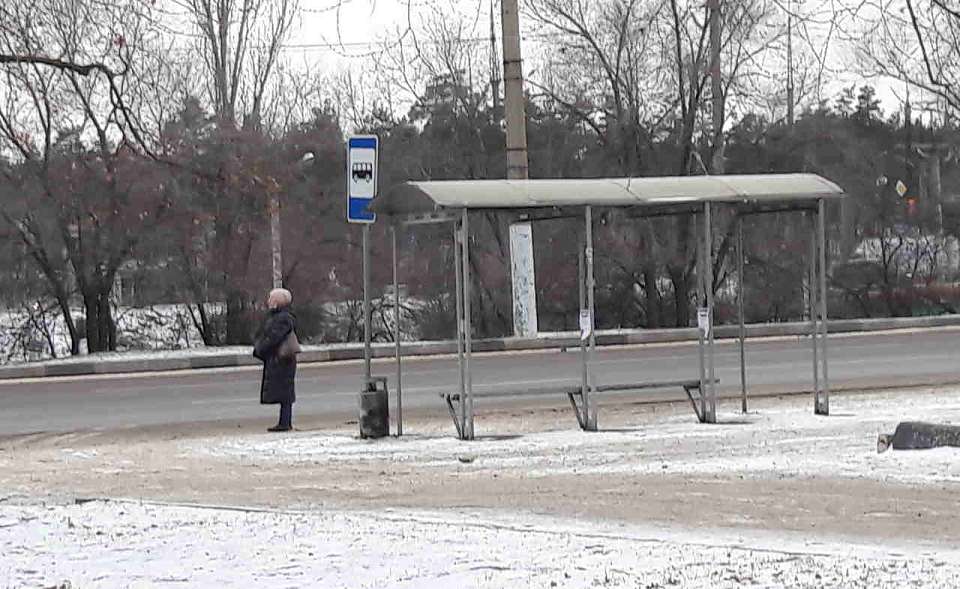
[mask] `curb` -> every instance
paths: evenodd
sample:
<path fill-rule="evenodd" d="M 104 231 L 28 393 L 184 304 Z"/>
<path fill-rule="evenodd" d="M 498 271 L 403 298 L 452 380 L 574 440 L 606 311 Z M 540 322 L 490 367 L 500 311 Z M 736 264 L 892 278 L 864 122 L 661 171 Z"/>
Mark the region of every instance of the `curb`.
<path fill-rule="evenodd" d="M 211 354 L 186 357 L 124 359 L 121 352 L 117 357 L 74 362 L 52 362 L 0 367 L 0 381 L 15 379 L 185 370 L 260 365 L 250 354 L 231 353 Z M 900 329 L 924 329 L 960 326 L 960 314 L 922 317 L 837 320 L 829 321 L 828 330 L 830 334 L 884 331 Z M 501 352 L 569 348 L 579 346 L 579 335 L 575 332 L 542 333 L 538 338 L 502 338 L 475 340 L 471 343 L 473 352 Z M 608 331 L 598 330 L 595 339 L 598 346 L 630 345 L 697 341 L 697 328 L 674 328 L 670 329 L 643 329 Z M 298 358 L 301 364 L 363 359 L 364 353 L 363 344 L 336 347 L 306 346 Z M 745 325 L 746 338 L 801 336 L 810 335 L 810 324 L 805 322 Z M 407 357 L 457 354 L 457 343 L 452 340 L 402 343 L 402 354 Z M 370 350 L 372 358 L 392 358 L 395 350 L 393 343 L 375 343 Z M 715 339 L 731 339 L 738 337 L 739 327 L 735 325 L 715 326 Z"/>

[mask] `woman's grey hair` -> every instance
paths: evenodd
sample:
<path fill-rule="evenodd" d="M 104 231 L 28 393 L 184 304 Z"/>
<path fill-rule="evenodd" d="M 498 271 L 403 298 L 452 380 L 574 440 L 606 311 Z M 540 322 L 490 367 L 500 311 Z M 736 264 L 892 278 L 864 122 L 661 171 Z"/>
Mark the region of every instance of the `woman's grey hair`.
<path fill-rule="evenodd" d="M 292 295 L 289 290 L 282 288 L 277 288 L 270 291 L 267 300 L 267 306 L 271 309 L 282 308 L 288 306 L 292 303 Z"/>

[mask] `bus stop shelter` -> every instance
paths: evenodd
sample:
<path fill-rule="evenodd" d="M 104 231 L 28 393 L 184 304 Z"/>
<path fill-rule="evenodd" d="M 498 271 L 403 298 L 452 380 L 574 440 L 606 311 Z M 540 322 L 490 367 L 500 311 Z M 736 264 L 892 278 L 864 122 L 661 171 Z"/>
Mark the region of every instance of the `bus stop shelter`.
<path fill-rule="evenodd" d="M 747 394 L 743 300 L 743 217 L 754 215 L 799 211 L 809 219 L 809 318 L 813 357 L 812 378 L 815 414 L 829 415 L 829 389 L 827 335 L 826 240 L 826 201 L 844 197 L 843 191 L 831 181 L 813 174 L 748 175 L 582 179 L 441 181 L 407 182 L 395 186 L 373 200 L 372 211 L 388 218 L 393 230 L 393 259 L 394 297 L 399 298 L 396 228 L 406 225 L 451 223 L 455 247 L 456 300 L 459 388 L 444 395 L 460 439 L 474 439 L 474 394 L 471 368 L 472 354 L 471 293 L 469 225 L 471 214 L 487 212 L 507 214 L 512 222 L 533 222 L 552 219 L 582 219 L 583 228 L 578 237 L 579 307 L 586 337 L 581 339 L 581 382 L 545 390 L 504 391 L 481 396 L 521 396 L 529 394 L 565 394 L 569 399 L 582 430 L 597 430 L 597 394 L 682 385 L 700 422 L 716 423 L 717 387 L 714 362 L 713 218 L 720 208 L 731 208 L 736 215 L 737 251 L 737 284 L 741 393 L 744 412 Z M 697 226 L 696 272 L 698 283 L 699 364 L 694 378 L 672 382 L 596 383 L 591 365 L 595 347 L 593 212 L 612 208 L 623 210 L 629 218 L 695 215 Z M 396 299 L 396 353 L 398 406 L 402 407 L 402 365 L 400 340 L 399 303 Z M 402 433 L 402 408 L 398 412 L 398 429 Z"/>

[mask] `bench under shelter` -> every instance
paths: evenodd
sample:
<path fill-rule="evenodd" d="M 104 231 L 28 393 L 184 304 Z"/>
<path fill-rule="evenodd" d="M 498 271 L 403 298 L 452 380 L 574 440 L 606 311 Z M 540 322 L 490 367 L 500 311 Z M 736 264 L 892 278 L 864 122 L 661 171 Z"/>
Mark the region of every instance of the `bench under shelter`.
<path fill-rule="evenodd" d="M 515 397 L 531 395 L 565 395 L 569 400 L 582 430 L 597 430 L 597 397 L 605 393 L 681 387 L 685 391 L 700 423 L 717 422 L 717 383 L 714 364 L 713 293 L 713 218 L 721 208 L 731 208 L 735 215 L 741 395 L 744 412 L 747 394 L 743 300 L 743 220 L 745 216 L 798 211 L 809 220 L 809 311 L 813 358 L 814 413 L 829 415 L 829 389 L 827 335 L 826 240 L 826 202 L 844 197 L 841 187 L 815 174 L 781 174 L 585 179 L 483 180 L 404 182 L 375 197 L 370 208 L 390 222 L 393 238 L 393 291 L 398 297 L 397 230 L 402 226 L 439 223 L 452 224 L 455 256 L 457 332 L 459 379 L 458 388 L 442 394 L 461 440 L 474 439 L 474 398 Z M 581 382 L 522 390 L 506 389 L 474 393 L 471 368 L 472 356 L 471 294 L 469 222 L 473 214 L 486 212 L 507 215 L 509 222 L 534 222 L 557 219 L 583 219 L 578 238 L 579 309 L 589 324 L 581 343 Z M 693 215 L 696 219 L 699 362 L 691 378 L 665 382 L 596 383 L 592 365 L 595 352 L 594 319 L 594 258 L 593 235 L 596 210 L 621 208 L 628 218 L 640 219 L 676 215 Z M 398 320 L 396 337 L 397 393 L 401 399 L 402 364 Z"/>

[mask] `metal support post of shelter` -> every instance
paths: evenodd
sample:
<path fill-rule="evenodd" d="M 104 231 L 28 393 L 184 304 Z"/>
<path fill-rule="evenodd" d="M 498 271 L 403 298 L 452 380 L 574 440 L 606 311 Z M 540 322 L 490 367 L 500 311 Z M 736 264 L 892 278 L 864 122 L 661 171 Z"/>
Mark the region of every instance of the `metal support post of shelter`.
<path fill-rule="evenodd" d="M 737 266 L 737 304 L 739 328 L 738 332 L 741 388 L 741 410 L 744 415 L 748 412 L 747 401 L 747 386 L 745 364 L 745 331 L 744 308 L 744 273 L 745 257 L 743 235 L 743 217 L 738 214 L 736 218 L 737 246 L 738 261 Z"/>
<path fill-rule="evenodd" d="M 401 316 L 399 282 L 398 271 L 399 273 L 398 260 L 398 245 L 397 228 L 395 224 L 391 227 L 392 245 L 393 279 L 394 298 L 395 346 L 396 372 L 397 416 L 396 434 L 398 437 L 403 435 L 402 403 L 402 385 L 401 334 Z"/>
<path fill-rule="evenodd" d="M 456 313 L 458 361 L 459 375 L 459 394 L 448 398 L 448 408 L 453 419 L 460 439 L 465 440 L 474 440 L 471 360 L 472 356 L 470 288 L 471 283 L 469 261 L 469 230 L 467 209 L 463 209 L 460 220 L 454 224 L 454 248 L 456 287 Z"/>
<path fill-rule="evenodd" d="M 592 210 L 588 205 L 584 211 L 584 232 L 579 234 L 578 245 L 578 304 L 581 333 L 579 340 L 581 355 L 581 385 L 578 393 L 568 393 L 569 399 L 573 407 L 581 429 L 588 431 L 597 431 L 597 408 L 590 395 L 595 389 L 592 376 L 591 365 L 595 351 L 595 322 L 594 318 L 595 300 L 595 287 L 593 261 Z"/>
<path fill-rule="evenodd" d="M 704 253 L 703 241 L 697 236 L 696 241 L 696 257 L 697 291 L 697 321 L 698 343 L 698 353 L 699 399 L 691 399 L 694 409 L 700 422 L 705 422 L 706 408 L 706 392 L 707 378 L 705 348 L 706 335 L 701 315 L 701 310 L 705 304 Z M 695 234 L 699 228 L 699 220 L 697 218 Z"/>
<path fill-rule="evenodd" d="M 815 395 L 815 413 L 819 415 L 829 415 L 829 384 L 827 346 L 828 326 L 826 275 L 826 259 L 825 212 L 825 201 L 821 198 L 818 203 L 817 216 L 817 232 L 819 267 L 819 298 L 820 340 L 823 386 Z"/>
<path fill-rule="evenodd" d="M 809 215 L 810 224 L 808 274 L 807 278 L 808 312 L 810 324 L 810 332 L 812 349 L 813 391 L 815 398 L 815 414 L 817 411 L 820 387 L 819 376 L 819 340 L 818 306 L 817 302 L 819 290 L 817 276 L 818 242 L 816 214 L 811 211 Z"/>
<path fill-rule="evenodd" d="M 461 234 L 459 220 L 454 225 L 453 237 L 454 247 L 455 289 L 455 299 L 457 342 L 459 389 L 458 404 L 455 411 L 454 405 L 450 405 L 450 411 L 456 427 L 459 439 L 464 439 L 464 430 L 463 425 L 466 420 L 465 411 L 467 406 L 462 402 L 465 397 L 465 368 L 463 326 L 463 289 L 462 285 L 463 281 L 461 261 Z"/>
<path fill-rule="evenodd" d="M 580 396 L 581 402 L 579 405 L 574 395 L 569 396 L 581 429 L 586 429 L 585 413 L 581 410 L 582 400 L 587 399 L 589 383 L 587 339 L 582 333 L 579 339 L 581 361 L 581 379 Z M 585 254 L 586 242 L 582 233 L 578 233 L 578 308 L 579 312 L 583 313 L 586 309 L 586 287 Z"/>
<path fill-rule="evenodd" d="M 703 406 L 703 421 L 709 423 L 716 423 L 716 408 L 717 404 L 716 393 L 714 351 L 713 309 L 714 305 L 713 287 L 712 240 L 712 231 L 711 202 L 704 202 L 704 249 L 703 253 L 704 271 L 704 292 L 706 304 L 706 369 L 707 375 L 706 389 L 701 388 L 701 394 L 704 401 Z"/>
<path fill-rule="evenodd" d="M 716 423 L 716 390 L 713 345 L 714 338 L 712 321 L 713 317 L 712 226 L 710 203 L 706 202 L 700 215 L 703 233 L 697 240 L 697 259 L 698 295 L 699 305 L 697 310 L 699 377 L 699 404 L 692 398 L 699 421 L 705 423 Z"/>
<path fill-rule="evenodd" d="M 586 385 L 582 392 L 583 429 L 593 431 L 597 430 L 597 409 L 591 395 L 594 385 L 592 375 L 592 367 L 595 351 L 595 288 L 594 265 L 593 229 L 592 207 L 586 205 L 584 214 L 585 232 L 585 246 L 584 250 L 585 266 L 585 277 L 587 312 L 589 321 L 585 367 L 586 375 Z"/>
<path fill-rule="evenodd" d="M 466 407 L 463 428 L 463 438 L 467 440 L 474 440 L 474 428 L 472 378 L 471 366 L 472 354 L 471 286 L 471 281 L 469 246 L 469 220 L 468 209 L 463 208 L 461 227 L 462 282 L 464 350 L 464 359 L 465 397 L 461 401 Z"/>
<path fill-rule="evenodd" d="M 810 211 L 810 255 L 808 281 L 808 305 L 810 321 L 810 332 L 812 345 L 814 413 L 818 415 L 829 415 L 829 378 L 828 374 L 827 331 L 826 248 L 825 225 L 825 202 L 819 199 L 816 211 Z"/>

